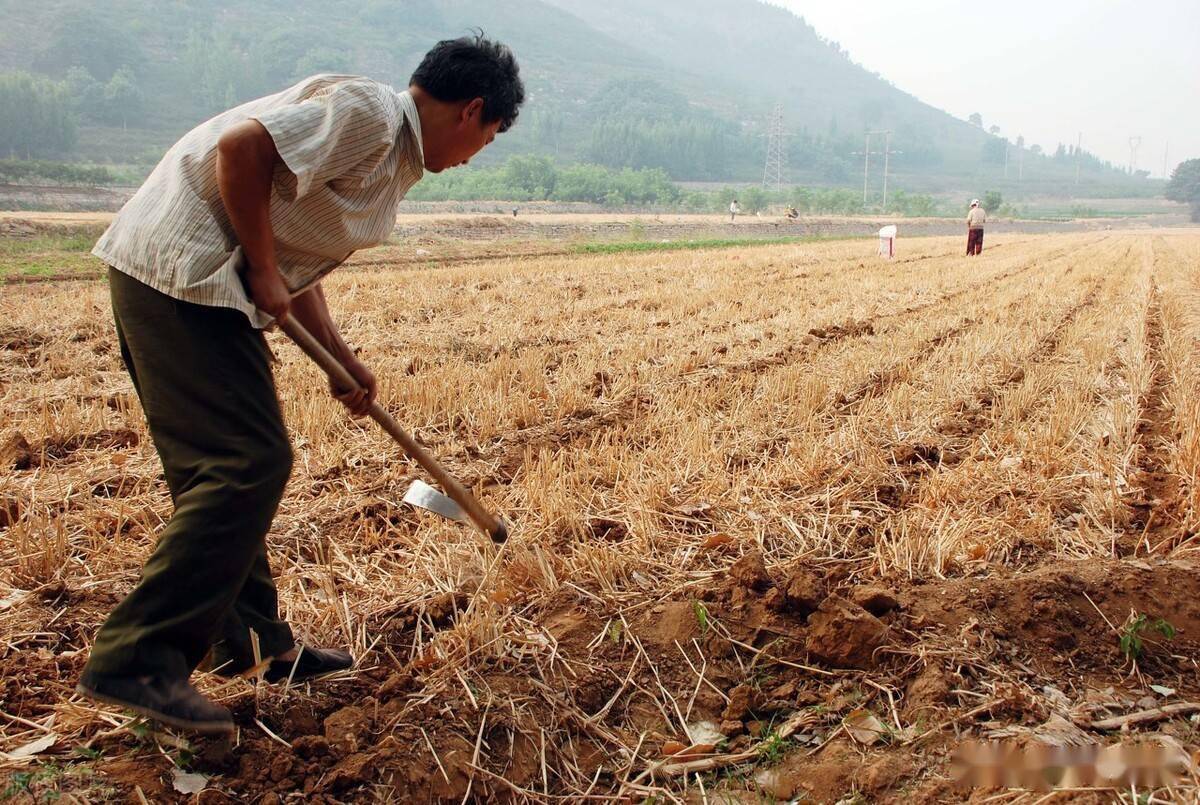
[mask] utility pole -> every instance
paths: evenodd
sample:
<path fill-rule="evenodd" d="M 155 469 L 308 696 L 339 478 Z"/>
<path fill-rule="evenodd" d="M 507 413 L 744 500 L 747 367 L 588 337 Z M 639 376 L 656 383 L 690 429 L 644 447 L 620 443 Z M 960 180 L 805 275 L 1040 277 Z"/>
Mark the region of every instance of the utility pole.
<path fill-rule="evenodd" d="M 865 207 L 869 201 L 869 156 L 873 155 L 884 155 L 884 205 L 886 209 L 886 202 L 889 161 L 889 155 L 903 153 L 896 151 L 890 151 L 889 144 L 891 131 L 866 131 L 865 136 L 864 152 L 851 152 L 853 156 L 864 155 L 864 179 L 863 202 Z M 871 137 L 885 136 L 885 143 L 884 150 L 880 152 L 874 152 L 870 151 Z"/>
<path fill-rule="evenodd" d="M 891 151 L 890 146 L 890 136 L 892 132 L 889 130 L 884 132 L 885 142 L 883 154 L 884 154 L 883 198 L 882 205 L 883 212 L 887 211 L 888 188 L 889 166 L 889 157 L 893 154 L 899 155 L 903 153 L 898 151 Z"/>
<path fill-rule="evenodd" d="M 1137 151 L 1142 141 L 1142 136 L 1132 136 L 1129 138 L 1130 152 L 1130 162 L 1129 173 L 1132 177 L 1136 169 L 1137 159 Z"/>
<path fill-rule="evenodd" d="M 868 201 L 869 177 L 869 169 L 870 143 L 873 132 L 867 131 L 865 135 L 865 144 L 863 152 L 852 152 L 852 155 L 860 155 L 864 156 L 864 182 L 863 201 L 864 207 Z"/>
<path fill-rule="evenodd" d="M 1164 168 L 1163 172 L 1164 178 L 1168 180 L 1170 179 L 1169 162 L 1169 141 L 1165 144 L 1164 155 Z"/>
<path fill-rule="evenodd" d="M 768 188 L 773 186 L 776 191 L 782 190 L 783 178 L 786 162 L 786 150 L 784 146 L 783 111 L 783 103 L 777 103 L 773 110 L 768 131 L 768 138 L 764 170 L 763 187 Z"/>
<path fill-rule="evenodd" d="M 1005 151 L 1004 174 L 1004 179 L 1008 180 L 1009 169 L 1010 144 L 1006 137 L 1005 142 Z"/>

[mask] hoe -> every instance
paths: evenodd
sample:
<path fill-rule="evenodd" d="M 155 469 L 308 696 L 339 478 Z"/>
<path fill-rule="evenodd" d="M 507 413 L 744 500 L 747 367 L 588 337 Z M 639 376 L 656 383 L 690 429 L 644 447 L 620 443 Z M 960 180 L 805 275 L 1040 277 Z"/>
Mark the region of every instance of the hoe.
<path fill-rule="evenodd" d="M 403 498 L 404 502 L 459 522 L 472 523 L 496 543 L 504 543 L 509 535 L 504 522 L 484 509 L 477 499 L 430 454 L 415 441 L 377 401 L 370 405 L 369 414 L 399 445 L 407 455 L 420 464 L 448 494 L 442 494 L 420 480 L 415 480 Z M 293 317 L 287 317 L 279 327 L 341 388 L 356 389 L 361 387 L 340 362 Z"/>

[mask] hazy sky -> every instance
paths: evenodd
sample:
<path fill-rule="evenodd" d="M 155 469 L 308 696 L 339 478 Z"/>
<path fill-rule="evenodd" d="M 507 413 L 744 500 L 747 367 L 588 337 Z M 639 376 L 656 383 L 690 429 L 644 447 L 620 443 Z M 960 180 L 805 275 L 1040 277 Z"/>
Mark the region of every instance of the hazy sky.
<path fill-rule="evenodd" d="M 768 0 L 804 16 L 822 35 L 840 43 L 854 60 L 929 104 L 963 118 L 978 110 L 987 128 L 995 124 L 1011 139 L 1023 133 L 1028 144 L 1038 143 L 1051 152 L 1060 141 L 1072 143 L 1082 131 L 1084 148 L 1123 166 L 1129 164 L 1129 137 L 1142 136 L 1137 166 L 1161 176 L 1168 140 L 1172 167 L 1183 159 L 1200 157 L 1200 0 L 1009 0 L 1003 3 L 974 0 Z"/>

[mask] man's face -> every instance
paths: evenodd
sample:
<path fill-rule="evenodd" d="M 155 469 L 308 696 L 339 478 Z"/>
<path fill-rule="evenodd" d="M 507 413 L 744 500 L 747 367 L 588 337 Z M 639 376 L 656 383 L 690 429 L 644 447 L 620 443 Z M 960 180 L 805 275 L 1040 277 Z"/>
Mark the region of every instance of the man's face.
<path fill-rule="evenodd" d="M 429 172 L 438 173 L 448 168 L 464 165 L 495 138 L 501 124 L 499 120 L 486 124 L 483 119 L 483 100 L 477 98 L 464 106 L 451 127 L 439 137 L 435 146 L 425 148 L 425 167 Z"/>

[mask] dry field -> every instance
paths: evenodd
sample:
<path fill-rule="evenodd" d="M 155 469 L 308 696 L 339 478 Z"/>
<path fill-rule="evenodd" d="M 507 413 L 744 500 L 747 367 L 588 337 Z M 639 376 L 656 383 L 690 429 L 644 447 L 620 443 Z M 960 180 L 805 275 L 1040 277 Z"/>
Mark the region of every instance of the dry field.
<path fill-rule="evenodd" d="M 950 781 L 950 754 L 964 737 L 1078 743 L 1156 736 L 1184 762 L 1199 748 L 1200 596 L 1200 279 L 1200 234 L 1156 232 L 994 237 L 981 259 L 965 260 L 960 238 L 906 240 L 900 259 L 882 263 L 862 241 L 668 253 L 505 259 L 448 268 L 355 268 L 326 281 L 336 315 L 381 379 L 381 399 L 513 526 L 514 538 L 499 555 L 467 529 L 409 510 L 399 500 L 415 470 L 372 425 L 348 422 L 299 351 L 274 335 L 279 385 L 298 460 L 269 542 L 286 614 L 311 641 L 352 646 L 360 662 L 350 674 L 290 690 L 202 676 L 199 685 L 234 709 L 240 730 L 233 742 L 187 741 L 83 701 L 71 691 L 100 619 L 130 586 L 172 507 L 135 397 L 119 362 L 103 284 L 79 282 L 0 287 L 0 446 L 0 773 L 7 797 L 163 802 L 205 774 L 204 802 L 497 801 L 963 801 Z M 1188 801 L 1198 790 L 1185 773 L 1183 787 L 1093 791 L 1078 782 L 1052 801 Z M 1043 792 L 979 792 L 976 802 L 1050 801 Z"/>

